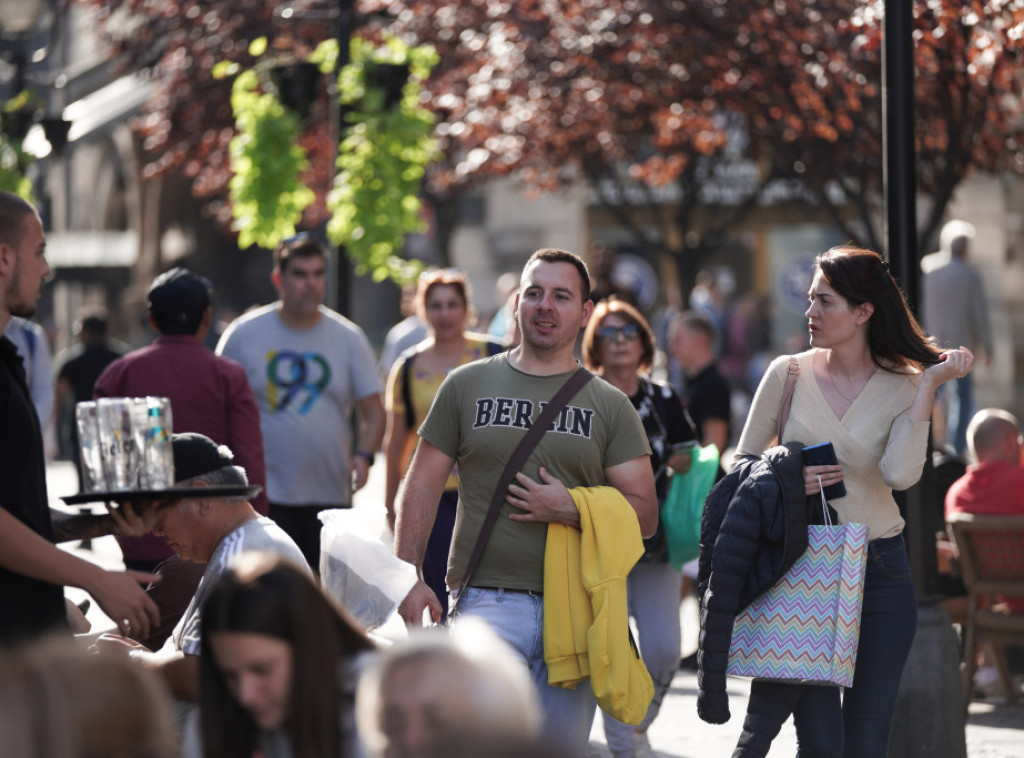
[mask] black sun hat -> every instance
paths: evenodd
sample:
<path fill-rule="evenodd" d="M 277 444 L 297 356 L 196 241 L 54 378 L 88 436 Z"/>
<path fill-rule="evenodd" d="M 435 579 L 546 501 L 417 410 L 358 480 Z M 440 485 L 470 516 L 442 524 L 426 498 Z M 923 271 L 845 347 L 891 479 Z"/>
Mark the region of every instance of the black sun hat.
<path fill-rule="evenodd" d="M 183 481 L 209 473 L 234 464 L 233 455 L 227 446 L 218 444 L 204 435 L 196 433 L 182 433 L 172 435 L 172 446 L 176 481 Z"/>

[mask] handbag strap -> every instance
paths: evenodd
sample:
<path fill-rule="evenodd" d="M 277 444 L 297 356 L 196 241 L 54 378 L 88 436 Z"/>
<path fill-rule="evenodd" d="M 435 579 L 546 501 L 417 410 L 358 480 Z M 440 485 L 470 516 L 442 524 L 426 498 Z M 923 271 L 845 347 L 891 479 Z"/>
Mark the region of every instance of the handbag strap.
<path fill-rule="evenodd" d="M 778 444 L 781 444 L 783 431 L 789 416 L 797 378 L 799 374 L 800 370 L 799 362 L 794 356 L 790 356 L 788 371 L 781 399 L 776 440 Z"/>
<path fill-rule="evenodd" d="M 448 615 L 452 615 L 481 556 L 504 500 L 508 487 L 515 476 L 521 469 L 555 418 L 582 387 L 595 376 L 589 371 L 581 367 L 563 384 L 520 440 L 510 457 L 499 479 L 488 510 L 455 598 L 455 603 Z"/>

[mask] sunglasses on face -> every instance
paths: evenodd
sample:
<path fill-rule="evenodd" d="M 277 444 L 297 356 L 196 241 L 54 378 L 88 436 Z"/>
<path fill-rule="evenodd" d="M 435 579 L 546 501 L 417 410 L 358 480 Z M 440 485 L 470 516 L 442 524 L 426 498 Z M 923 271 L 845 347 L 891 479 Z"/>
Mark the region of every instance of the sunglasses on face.
<path fill-rule="evenodd" d="M 597 331 L 597 335 L 600 340 L 607 342 L 617 341 L 621 337 L 631 341 L 640 338 L 640 327 L 634 324 L 628 324 L 620 327 L 608 326 L 600 327 Z"/>

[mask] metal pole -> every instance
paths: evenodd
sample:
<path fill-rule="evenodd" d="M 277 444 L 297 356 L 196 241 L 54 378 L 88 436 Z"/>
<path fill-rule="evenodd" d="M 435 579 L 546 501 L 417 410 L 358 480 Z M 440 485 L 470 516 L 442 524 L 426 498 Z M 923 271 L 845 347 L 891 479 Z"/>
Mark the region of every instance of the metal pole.
<path fill-rule="evenodd" d="M 935 509 L 934 473 L 929 454 L 920 483 L 898 496 L 907 525 L 905 532 L 918 601 L 917 632 L 900 684 L 887 754 L 896 758 L 966 758 L 965 713 L 960 684 L 958 643 L 949 620 L 938 601 L 934 518 L 929 518 L 928 509 Z M 918 308 L 920 272 L 916 236 L 916 190 L 914 136 L 914 77 L 912 0 L 884 0 L 883 67 L 885 233 L 886 251 L 894 274 L 906 293 L 911 308 Z"/>
<path fill-rule="evenodd" d="M 354 0 L 338 0 L 338 24 L 337 28 L 338 54 L 335 73 L 338 74 L 350 62 L 350 42 L 353 24 L 353 10 Z M 349 315 L 351 308 L 352 267 L 345 250 L 344 246 L 339 245 L 336 254 L 336 310 L 343 315 Z M 337 139 L 339 146 L 343 138 L 345 129 L 345 107 L 339 105 L 337 111 Z"/>
<path fill-rule="evenodd" d="M 886 252 L 894 275 L 905 292 L 911 308 L 916 311 L 919 305 L 920 273 L 916 226 L 916 188 L 914 126 L 914 77 L 912 0 L 885 0 L 883 35 L 883 101 L 885 132 L 883 137 Z M 937 570 L 934 541 L 933 518 L 929 518 L 926 509 L 934 507 L 933 469 L 929 458 L 920 483 L 903 494 L 902 502 L 907 523 L 906 531 L 910 560 L 918 595 L 923 598 L 934 593 L 937 587 Z"/>

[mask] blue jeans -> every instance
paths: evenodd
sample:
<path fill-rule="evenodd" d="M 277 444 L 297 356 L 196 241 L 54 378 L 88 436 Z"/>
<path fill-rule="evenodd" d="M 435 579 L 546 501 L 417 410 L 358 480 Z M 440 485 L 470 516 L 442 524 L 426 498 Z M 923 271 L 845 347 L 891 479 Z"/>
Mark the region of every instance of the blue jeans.
<path fill-rule="evenodd" d="M 469 587 L 465 591 L 453 618 L 453 623 L 457 625 L 461 617 L 478 618 L 487 623 L 497 635 L 510 645 L 527 667 L 537 688 L 543 719 L 543 738 L 563 756 L 585 756 L 596 709 L 596 702 L 589 681 L 582 682 L 573 690 L 549 686 L 543 647 L 543 596 L 515 592 Z"/>
<path fill-rule="evenodd" d="M 613 756 L 633 756 L 635 748 L 634 733 L 646 731 L 659 712 L 663 698 L 670 687 L 680 659 L 681 633 L 678 609 L 682 576 L 669 562 L 641 562 L 634 566 L 627 579 L 627 592 L 630 614 L 636 623 L 639 649 L 654 683 L 654 696 L 643 721 L 636 727 L 626 724 L 603 712 L 604 730 L 608 746 Z"/>
<path fill-rule="evenodd" d="M 967 451 L 966 431 L 974 412 L 972 374 L 968 374 L 952 381 L 953 387 L 949 387 L 946 391 L 950 399 L 948 404 L 947 433 L 958 454 L 963 455 Z"/>
<path fill-rule="evenodd" d="M 734 758 L 766 754 L 771 741 L 792 712 L 796 729 L 799 758 L 885 758 L 901 676 L 915 635 L 917 619 L 916 598 L 903 536 L 872 540 L 869 544 L 861 626 L 853 685 L 841 696 L 839 687 L 789 684 L 762 680 L 752 682 L 747 718 Z"/>

